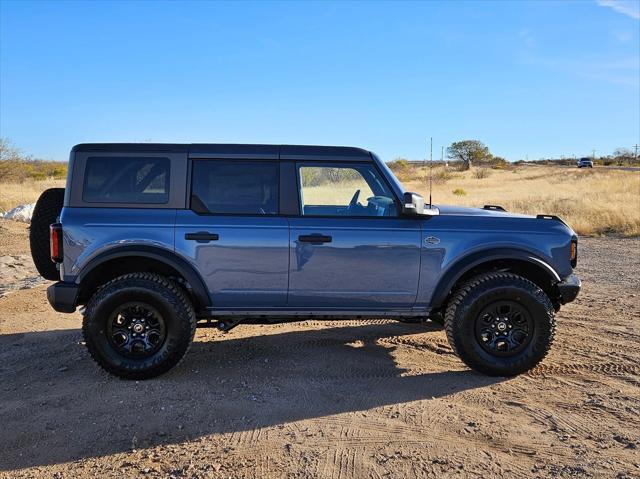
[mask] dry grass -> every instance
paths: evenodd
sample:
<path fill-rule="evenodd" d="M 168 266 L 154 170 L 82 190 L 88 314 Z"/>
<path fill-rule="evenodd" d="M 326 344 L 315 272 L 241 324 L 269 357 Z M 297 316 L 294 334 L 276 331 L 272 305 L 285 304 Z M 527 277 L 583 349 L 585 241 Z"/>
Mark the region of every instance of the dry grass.
<path fill-rule="evenodd" d="M 305 187 L 303 190 L 303 200 L 305 204 L 318 205 L 348 205 L 356 190 L 361 190 L 358 201 L 362 204 L 366 204 L 366 198 L 373 196 L 373 192 L 362 178 L 361 180 L 337 182 L 325 184 L 317 186 Z"/>
<path fill-rule="evenodd" d="M 499 205 L 511 212 L 527 214 L 553 214 L 561 217 L 570 224 L 577 233 L 583 235 L 599 235 L 612 234 L 624 236 L 640 236 L 640 172 L 599 169 L 579 169 L 538 166 L 522 166 L 509 170 L 492 170 L 489 177 L 477 179 L 474 171 L 456 172 L 451 179 L 444 183 L 434 182 L 433 189 L 434 202 L 467 206 Z M 412 180 L 403 182 L 408 190 L 420 193 L 428 198 L 427 170 L 415 171 L 414 178 L 422 176 L 422 180 Z M 467 193 L 463 196 L 453 194 L 459 188 Z"/>
<path fill-rule="evenodd" d="M 0 183 L 0 211 L 6 211 L 20 204 L 35 202 L 39 196 L 45 189 L 65 186 L 65 180 L 48 179 L 46 180 L 28 180 L 20 183 L 6 182 Z"/>

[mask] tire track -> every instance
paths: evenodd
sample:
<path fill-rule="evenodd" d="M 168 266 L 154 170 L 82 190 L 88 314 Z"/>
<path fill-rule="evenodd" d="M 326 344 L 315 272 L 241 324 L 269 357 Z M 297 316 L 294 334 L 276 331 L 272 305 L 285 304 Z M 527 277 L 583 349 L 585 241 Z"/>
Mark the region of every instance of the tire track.
<path fill-rule="evenodd" d="M 413 426 L 397 419 L 384 420 L 377 418 L 367 418 L 365 422 L 358 422 L 357 427 L 361 433 L 357 439 L 335 439 L 327 438 L 319 439 L 313 442 L 313 447 L 330 447 L 335 444 L 344 448 L 363 447 L 369 450 L 373 447 L 379 447 L 383 445 L 403 446 L 422 446 L 429 443 L 444 444 L 456 444 L 462 441 L 470 447 L 480 450 L 485 450 L 489 447 L 494 450 L 502 453 L 541 457 L 552 459 L 559 457 L 567 459 L 574 459 L 573 453 L 553 445 L 546 445 L 541 443 L 521 444 L 514 438 L 499 439 L 494 437 L 481 434 L 475 435 L 461 435 L 456 431 L 449 428 L 447 422 L 435 421 L 423 427 Z M 327 417 L 322 420 L 315 421 L 319 425 L 332 425 L 335 429 L 341 426 L 356 427 L 351 419 L 337 417 Z M 578 426 L 567 421 L 562 423 L 572 427 L 576 431 L 580 430 Z M 522 473 L 526 475 L 528 470 L 523 466 Z"/>
<path fill-rule="evenodd" d="M 533 420 L 546 427 L 551 427 L 551 429 L 561 433 L 568 433 L 572 435 L 588 436 L 591 432 L 585 425 L 590 423 L 578 412 L 579 408 L 574 407 L 570 415 L 564 415 L 553 414 L 547 410 L 542 405 L 538 405 L 534 408 L 526 406 L 521 407 Z"/>
<path fill-rule="evenodd" d="M 422 351 L 426 350 L 433 353 L 454 355 L 455 354 L 447 342 L 431 338 L 423 338 L 425 341 L 419 341 L 415 339 L 402 336 L 390 336 L 392 337 L 378 339 L 377 343 L 388 344 L 395 346 L 400 346 Z"/>
<path fill-rule="evenodd" d="M 330 372 L 321 372 L 308 379 L 312 382 L 326 382 L 337 381 L 360 380 L 387 379 L 405 377 L 398 369 L 380 368 L 371 369 L 355 368 L 350 368 L 342 372 L 338 372 L 334 373 Z"/>
<path fill-rule="evenodd" d="M 528 377 L 539 378 L 544 378 L 548 376 L 575 375 L 581 375 L 587 373 L 598 374 L 617 378 L 621 376 L 629 374 L 634 375 L 640 375 L 640 366 L 627 364 L 611 363 L 598 363 L 594 364 L 566 364 L 562 365 L 546 364 L 542 364 L 527 373 Z"/>

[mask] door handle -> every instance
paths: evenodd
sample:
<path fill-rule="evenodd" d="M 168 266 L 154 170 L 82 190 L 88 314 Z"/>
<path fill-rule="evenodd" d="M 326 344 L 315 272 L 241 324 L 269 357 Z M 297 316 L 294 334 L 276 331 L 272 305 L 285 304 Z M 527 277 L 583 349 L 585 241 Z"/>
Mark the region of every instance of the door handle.
<path fill-rule="evenodd" d="M 310 235 L 301 235 L 298 237 L 298 241 L 301 242 L 315 244 L 329 243 L 332 242 L 332 237 L 330 236 L 318 234 L 312 234 Z"/>
<path fill-rule="evenodd" d="M 204 231 L 200 232 L 192 233 L 185 233 L 185 240 L 194 240 L 200 243 L 207 243 L 211 241 L 217 241 L 219 238 L 219 234 L 211 233 Z"/>

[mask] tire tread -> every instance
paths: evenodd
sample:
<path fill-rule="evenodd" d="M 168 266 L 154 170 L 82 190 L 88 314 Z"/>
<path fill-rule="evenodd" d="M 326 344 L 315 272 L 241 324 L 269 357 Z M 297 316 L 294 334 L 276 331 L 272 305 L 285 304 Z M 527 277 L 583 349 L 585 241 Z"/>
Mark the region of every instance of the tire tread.
<path fill-rule="evenodd" d="M 481 274 L 470 279 L 461 285 L 453 294 L 447 305 L 444 318 L 444 328 L 449 343 L 454 352 L 471 368 L 486 374 L 503 376 L 519 374 L 532 368 L 546 357 L 554 340 L 556 328 L 555 310 L 551 301 L 545 292 L 537 285 L 531 281 L 514 273 L 504 272 L 491 272 Z M 471 293 L 487 289 L 497 282 L 502 282 L 506 285 L 512 286 L 516 285 L 521 287 L 534 296 L 539 303 L 544 307 L 549 323 L 550 336 L 543 350 L 536 359 L 535 363 L 531 365 L 527 364 L 516 370 L 512 374 L 497 373 L 475 357 L 460 349 L 457 326 L 464 318 L 459 318 L 459 310 Z"/>
<path fill-rule="evenodd" d="M 49 225 L 55 222 L 63 207 L 65 188 L 51 188 L 44 191 L 37 200 L 33 213 L 29 230 L 29 240 L 32 259 L 39 274 L 47 280 L 59 280 L 59 272 L 55 263 L 52 262 L 50 256 L 50 240 Z"/>
<path fill-rule="evenodd" d="M 125 379 L 146 379 L 158 376 L 181 363 L 191 346 L 195 333 L 197 320 L 191 303 L 181 288 L 169 279 L 157 274 L 141 272 L 126 274 L 115 278 L 100 286 L 89 300 L 84 314 L 82 331 L 83 337 L 90 355 L 95 362 L 104 370 L 109 373 Z M 93 316 L 96 308 L 111 295 L 127 287 L 148 288 L 161 295 L 169 303 L 181 322 L 188 322 L 188 344 L 178 360 L 174 362 L 164 361 L 150 368 L 143 370 L 115 367 L 103 358 L 101 354 L 88 331 L 89 322 Z"/>

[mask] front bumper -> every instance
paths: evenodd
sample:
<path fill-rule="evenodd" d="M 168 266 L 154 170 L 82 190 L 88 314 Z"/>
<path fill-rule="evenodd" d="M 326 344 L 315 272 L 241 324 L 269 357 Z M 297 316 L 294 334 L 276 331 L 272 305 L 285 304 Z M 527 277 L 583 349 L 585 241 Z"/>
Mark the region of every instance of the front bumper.
<path fill-rule="evenodd" d="M 571 274 L 558 283 L 557 284 L 560 302 L 564 304 L 574 301 L 578 295 L 580 291 L 581 287 L 581 281 L 575 274 Z"/>
<path fill-rule="evenodd" d="M 57 282 L 47 288 L 47 299 L 55 311 L 66 313 L 73 313 L 76 309 L 76 303 L 78 295 L 78 285 L 74 283 Z"/>

